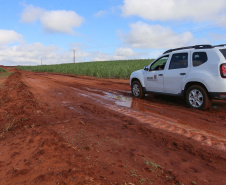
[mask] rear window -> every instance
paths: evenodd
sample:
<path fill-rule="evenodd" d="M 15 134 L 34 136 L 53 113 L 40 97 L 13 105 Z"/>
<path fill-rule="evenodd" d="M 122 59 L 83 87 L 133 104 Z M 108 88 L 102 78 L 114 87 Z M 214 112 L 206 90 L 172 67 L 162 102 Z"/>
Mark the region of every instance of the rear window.
<path fill-rule="evenodd" d="M 194 52 L 192 57 L 193 65 L 194 67 L 199 66 L 206 62 L 208 60 L 206 52 Z"/>
<path fill-rule="evenodd" d="M 221 52 L 225 58 L 226 60 L 226 49 L 220 49 Z"/>

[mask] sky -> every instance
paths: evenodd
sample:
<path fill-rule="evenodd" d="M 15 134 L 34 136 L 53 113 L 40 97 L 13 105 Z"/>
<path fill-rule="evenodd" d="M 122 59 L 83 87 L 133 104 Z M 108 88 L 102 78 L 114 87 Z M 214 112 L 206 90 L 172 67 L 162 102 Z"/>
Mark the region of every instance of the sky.
<path fill-rule="evenodd" d="M 0 0 L 0 65 L 10 66 L 23 65 L 41 65 L 79 62 L 102 61 L 136 59 L 150 59 L 157 58 L 166 50 L 174 48 L 200 44 L 226 44 L 226 0 L 137 0 L 36 0 Z"/>

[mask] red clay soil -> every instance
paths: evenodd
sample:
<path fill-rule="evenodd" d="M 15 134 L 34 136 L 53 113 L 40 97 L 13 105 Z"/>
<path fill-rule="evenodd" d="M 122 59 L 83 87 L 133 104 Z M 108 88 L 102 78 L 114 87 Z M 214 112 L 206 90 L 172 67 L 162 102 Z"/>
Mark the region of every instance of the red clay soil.
<path fill-rule="evenodd" d="M 116 184 L 120 185 L 147 184 L 206 185 L 204 184 L 226 185 L 226 101 L 214 101 L 211 109 L 206 111 L 199 111 L 187 108 L 183 100 L 174 97 L 150 95 L 141 100 L 133 99 L 130 92 L 129 80 L 107 79 L 100 79 L 88 77 L 42 73 L 25 72 L 16 70 L 13 74 L 7 78 L 0 88 L 0 185 L 42 184 Z"/>

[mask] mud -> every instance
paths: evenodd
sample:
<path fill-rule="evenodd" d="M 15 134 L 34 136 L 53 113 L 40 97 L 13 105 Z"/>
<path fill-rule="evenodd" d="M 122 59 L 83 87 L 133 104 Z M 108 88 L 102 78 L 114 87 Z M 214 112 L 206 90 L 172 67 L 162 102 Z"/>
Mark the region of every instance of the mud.
<path fill-rule="evenodd" d="M 1 81 L 0 92 L 0 149 L 0 184 L 131 184 L 217 184 L 221 185 L 226 184 L 226 120 L 226 101 L 214 101 L 211 109 L 207 111 L 198 111 L 187 107 L 183 100 L 175 97 L 150 95 L 141 100 L 132 98 L 128 80 L 106 79 L 68 75 L 26 72 L 14 70 L 14 74 Z"/>

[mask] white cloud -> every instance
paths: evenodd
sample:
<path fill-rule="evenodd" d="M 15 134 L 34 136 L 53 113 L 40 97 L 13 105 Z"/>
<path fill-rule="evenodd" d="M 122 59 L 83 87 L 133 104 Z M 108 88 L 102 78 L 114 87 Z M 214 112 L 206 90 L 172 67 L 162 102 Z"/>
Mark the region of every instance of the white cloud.
<path fill-rule="evenodd" d="M 111 6 L 113 7 L 109 7 L 109 8 L 104 10 L 100 10 L 93 15 L 96 17 L 105 17 L 109 15 L 117 15 L 121 13 L 121 9 L 120 6 Z"/>
<path fill-rule="evenodd" d="M 101 10 L 97 12 L 93 15 L 96 17 L 102 17 L 106 15 L 107 13 L 107 11 L 105 10 Z"/>
<path fill-rule="evenodd" d="M 23 36 L 20 34 L 12 30 L 4 30 L 0 29 L 0 44 L 10 44 L 16 42 L 23 42 Z"/>
<path fill-rule="evenodd" d="M 41 58 L 43 58 L 43 63 L 47 64 L 55 63 L 59 63 L 60 58 L 64 55 L 61 53 L 59 48 L 53 45 L 47 46 L 45 46 L 40 43 L 36 43 L 32 44 L 27 44 L 16 46 L 11 46 L 13 47 L 6 46 L 0 50 L 0 59 L 1 63 L 3 62 L 7 62 L 7 65 L 40 65 L 41 63 Z"/>
<path fill-rule="evenodd" d="M 72 50 L 68 51 L 64 51 L 60 48 L 54 45 L 44 46 L 43 44 L 39 43 L 35 43 L 31 44 L 25 44 L 9 47 L 11 46 L 1 46 L 0 49 L 0 63 L 4 65 L 40 65 L 41 63 L 41 58 L 42 60 L 42 64 L 53 64 L 68 63 L 72 63 L 73 61 L 73 52 Z M 76 60 L 77 62 L 81 62 L 83 58 L 88 57 L 89 53 L 79 50 L 81 49 L 76 49 Z"/>
<path fill-rule="evenodd" d="M 25 44 L 14 46 L 0 45 L 0 64 L 6 66 L 29 65 L 41 65 L 41 60 L 43 65 L 69 63 L 73 63 L 74 53 L 72 49 L 67 51 L 65 51 L 58 47 L 54 45 L 45 46 L 40 43 L 35 43 L 31 44 Z M 91 52 L 87 52 L 82 50 L 78 48 L 74 48 L 75 50 L 75 59 L 76 63 L 82 62 L 97 61 L 123 60 L 141 58 L 148 58 L 147 53 L 138 53 L 134 52 L 131 48 L 117 48 L 113 54 L 97 51 Z M 152 52 L 148 52 L 149 55 Z"/>
<path fill-rule="evenodd" d="M 0 61 L 5 61 L 9 64 L 8 65 L 14 64 L 15 66 L 16 64 L 19 65 L 25 64 L 36 65 L 41 64 L 41 59 L 42 57 L 49 60 L 50 59 L 54 61 L 56 58 L 57 60 L 57 55 L 56 53 L 59 48 L 56 47 L 52 45 L 46 47 L 39 43 L 36 43 L 32 44 L 27 44 L 16 46 L 11 46 L 13 47 L 6 46 L 0 50 Z"/>
<path fill-rule="evenodd" d="M 83 22 L 83 18 L 74 12 L 72 11 L 59 10 L 61 11 L 46 11 L 41 17 L 41 22 L 43 26 L 45 29 L 46 30 L 50 32 L 57 32 L 64 33 L 73 34 L 73 28 L 75 27 L 79 27 L 82 23 Z"/>
<path fill-rule="evenodd" d="M 84 18 L 73 11 L 60 10 L 50 11 L 43 9 L 39 7 L 34 7 L 33 5 L 30 5 L 26 6 L 23 12 L 21 17 L 21 21 L 25 23 L 31 23 L 40 20 L 43 27 L 47 32 L 54 32 L 61 33 L 72 34 L 74 33 L 73 29 L 76 27 L 80 27 L 84 20 Z"/>
<path fill-rule="evenodd" d="M 90 59 L 92 61 L 103 61 L 120 60 L 125 60 L 139 58 L 139 54 L 135 52 L 130 48 L 117 48 L 113 54 L 110 54 L 102 52 L 94 52 L 89 55 L 91 56 Z"/>
<path fill-rule="evenodd" d="M 127 44 L 134 48 L 147 48 L 158 49 L 169 48 L 180 47 L 185 45 L 192 40 L 193 40 L 193 35 L 189 32 L 188 31 L 181 34 L 178 34 L 171 30 L 170 28 L 161 26 L 162 25 L 150 25 L 142 22 L 138 22 L 130 25 L 131 29 L 129 33 L 125 34 L 124 33 L 120 33 L 119 35 L 122 41 Z"/>
<path fill-rule="evenodd" d="M 25 23 L 32 23 L 38 20 L 43 15 L 45 11 L 44 9 L 39 7 L 35 7 L 32 5 L 27 5 L 22 13 L 21 17 L 21 21 Z"/>
<path fill-rule="evenodd" d="M 116 48 L 115 55 L 115 56 L 119 56 L 126 57 L 134 56 L 137 54 L 130 48 L 118 48 L 117 50 Z"/>
<path fill-rule="evenodd" d="M 107 61 L 112 60 L 112 58 L 109 54 L 102 52 L 96 51 L 98 52 L 94 52 L 90 55 L 92 55 L 90 59 L 92 61 Z"/>
<path fill-rule="evenodd" d="M 195 21 L 210 20 L 216 20 L 221 19 L 226 16 L 226 10 L 225 12 L 226 5 L 226 1 L 224 0 L 168 0 L 124 0 L 124 4 L 121 9 L 124 16 L 138 16 L 150 20 L 161 20 L 159 21 L 175 20 L 190 19 Z"/>

